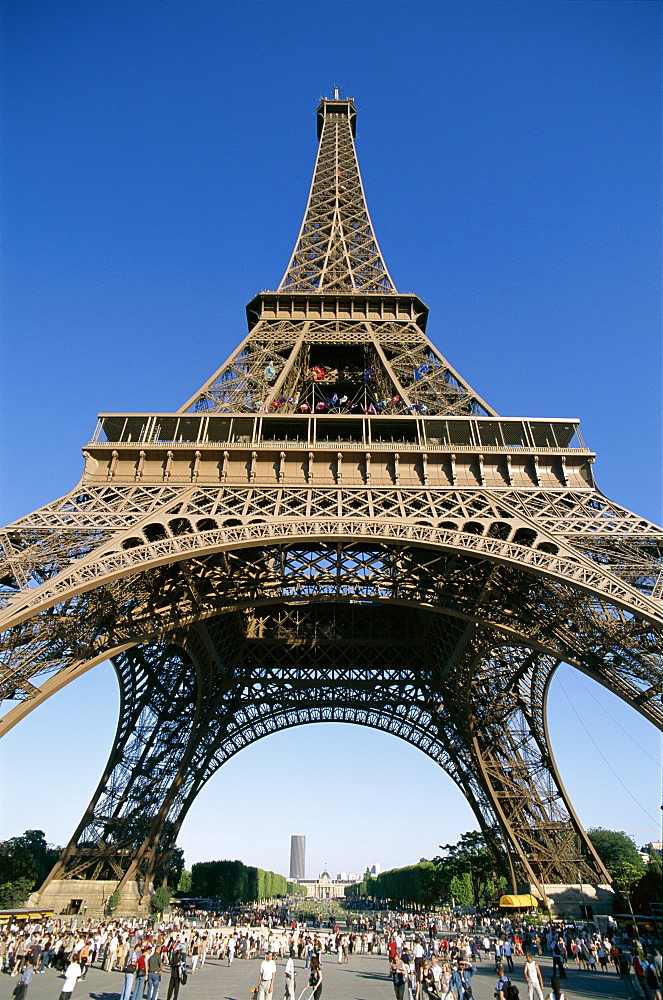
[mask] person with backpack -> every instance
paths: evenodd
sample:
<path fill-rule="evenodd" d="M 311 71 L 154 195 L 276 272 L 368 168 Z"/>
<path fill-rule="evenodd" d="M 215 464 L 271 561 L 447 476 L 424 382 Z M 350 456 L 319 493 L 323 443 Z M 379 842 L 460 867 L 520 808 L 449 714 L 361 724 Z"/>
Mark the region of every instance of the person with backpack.
<path fill-rule="evenodd" d="M 519 992 L 518 987 L 504 974 L 504 969 L 500 966 L 497 970 L 499 978 L 496 987 L 494 995 L 497 1000 L 519 1000 Z"/>

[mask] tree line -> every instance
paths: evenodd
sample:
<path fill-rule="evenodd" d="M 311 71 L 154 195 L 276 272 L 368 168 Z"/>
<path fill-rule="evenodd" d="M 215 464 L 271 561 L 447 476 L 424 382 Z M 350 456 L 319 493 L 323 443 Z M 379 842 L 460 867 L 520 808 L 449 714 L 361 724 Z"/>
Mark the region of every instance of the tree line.
<path fill-rule="evenodd" d="M 388 870 L 373 878 L 367 868 L 362 881 L 345 888 L 347 899 L 362 897 L 410 906 L 430 907 L 438 903 L 483 907 L 497 899 L 507 888 L 507 881 L 497 859 L 492 856 L 480 831 L 470 831 L 463 834 L 457 843 L 441 846 L 442 853 L 431 860 L 421 859 L 419 864 Z M 593 828 L 588 831 L 588 836 L 611 877 L 616 891 L 615 912 L 627 912 L 630 906 L 635 913 L 649 915 L 651 904 L 662 904 L 663 871 L 661 858 L 651 845 L 643 852 L 639 852 L 633 839 L 623 832 Z"/>
<path fill-rule="evenodd" d="M 367 870 L 361 882 L 346 888 L 345 897 L 365 897 L 392 902 L 398 904 L 430 907 L 439 902 L 483 906 L 502 890 L 507 880 L 496 870 L 494 861 L 480 832 L 471 831 L 462 835 L 457 844 L 443 846 L 444 854 L 429 860 L 422 858 L 418 864 L 386 871 L 373 878 Z"/>
<path fill-rule="evenodd" d="M 290 894 L 306 895 L 305 887 L 288 881 L 285 876 L 253 866 L 248 866 L 238 860 L 230 861 L 225 860 L 194 863 L 191 870 L 190 888 L 187 894 L 197 898 L 214 898 L 227 905 L 235 905 L 253 903 Z"/>

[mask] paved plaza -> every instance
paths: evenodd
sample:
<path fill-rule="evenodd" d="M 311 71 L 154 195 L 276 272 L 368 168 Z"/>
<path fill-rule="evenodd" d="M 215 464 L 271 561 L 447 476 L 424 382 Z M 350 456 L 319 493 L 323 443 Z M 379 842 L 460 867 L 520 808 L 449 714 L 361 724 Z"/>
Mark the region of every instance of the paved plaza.
<path fill-rule="evenodd" d="M 323 985 L 322 1000 L 393 1000 L 394 992 L 388 973 L 387 956 L 367 955 L 350 956 L 348 965 L 339 965 L 334 955 L 323 956 Z M 251 991 L 258 981 L 259 959 L 247 960 L 236 959 L 229 969 L 225 962 L 208 960 L 202 970 L 189 977 L 187 985 L 181 987 L 179 1000 L 251 1000 Z M 563 986 L 567 1000 L 630 1000 L 631 995 L 616 973 L 594 973 L 577 971 L 572 965 Z M 119 1000 L 123 981 L 122 973 L 106 973 L 95 967 L 89 971 L 85 981 L 78 981 L 71 1000 Z M 35 977 L 26 1000 L 58 1000 L 63 978 L 52 969 Z M 473 981 L 473 992 L 476 1000 L 493 1000 L 496 978 L 492 961 L 485 960 L 479 963 Z M 273 1000 L 283 1000 L 285 959 L 277 960 L 277 974 Z M 520 991 L 520 1000 L 527 1000 L 527 991 L 522 972 L 522 959 L 515 961 L 515 971 L 512 976 Z M 1 980 L 0 1000 L 9 1000 L 17 980 L 5 975 Z M 307 982 L 308 974 L 303 961 L 296 961 L 298 999 Z M 539 960 L 543 972 L 547 995 L 551 971 L 551 958 L 544 957 Z M 162 977 L 159 1000 L 166 1000 L 168 975 Z M 307 989 L 304 1000 L 311 996 Z"/>

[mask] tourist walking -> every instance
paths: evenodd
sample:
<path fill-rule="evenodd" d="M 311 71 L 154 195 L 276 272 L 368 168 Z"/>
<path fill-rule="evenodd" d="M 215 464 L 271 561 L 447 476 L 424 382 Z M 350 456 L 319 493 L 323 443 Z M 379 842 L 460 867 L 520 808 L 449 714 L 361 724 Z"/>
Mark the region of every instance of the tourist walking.
<path fill-rule="evenodd" d="M 181 980 L 185 967 L 185 955 L 180 946 L 178 944 L 171 954 L 170 963 L 170 972 L 168 989 L 167 994 L 167 1000 L 178 1000 L 179 991 Z"/>
<path fill-rule="evenodd" d="M 16 1000 L 23 1000 L 26 996 L 35 971 L 31 956 L 28 955 L 27 959 L 19 980 L 14 989 L 13 994 Z"/>
<path fill-rule="evenodd" d="M 390 959 L 391 967 L 391 976 L 396 1000 L 404 1000 L 407 980 L 407 971 L 401 957 L 397 955 Z"/>
<path fill-rule="evenodd" d="M 285 968 L 285 995 L 284 1000 L 295 1000 L 295 980 L 296 974 L 294 966 L 294 960 L 291 954 L 288 956 Z"/>
<path fill-rule="evenodd" d="M 319 959 L 317 955 L 312 955 L 309 979 L 309 987 L 313 988 L 312 1000 L 320 1000 L 322 992 L 323 977 Z"/>
<path fill-rule="evenodd" d="M 271 996 L 273 992 L 274 983 L 276 971 L 276 964 L 273 959 L 272 952 L 268 951 L 265 956 L 265 959 L 261 962 L 259 978 L 257 990 L 257 1000 L 271 1000 Z"/>
<path fill-rule="evenodd" d="M 428 959 L 423 958 L 420 970 L 418 985 L 418 1000 L 439 1000 L 437 979 L 433 972 L 431 964 Z"/>
<path fill-rule="evenodd" d="M 131 1000 L 137 967 L 138 953 L 132 948 L 127 950 L 123 968 L 124 976 L 124 982 L 121 996 L 121 1000 Z"/>
<path fill-rule="evenodd" d="M 158 949 L 154 949 L 150 954 L 147 963 L 147 1000 L 157 1000 L 159 987 L 161 979 L 162 964 L 161 957 Z"/>
<path fill-rule="evenodd" d="M 71 996 L 76 982 L 81 976 L 81 967 L 77 961 L 74 960 L 69 963 L 65 972 L 65 979 L 60 993 L 59 1000 L 71 1000 Z"/>
<path fill-rule="evenodd" d="M 134 985 L 131 995 L 131 1000 L 142 1000 L 144 987 L 147 975 L 147 963 L 146 950 L 144 947 L 138 955 L 136 963 L 136 969 Z"/>
<path fill-rule="evenodd" d="M 536 1000 L 543 1000 L 543 979 L 540 967 L 530 951 L 526 955 L 526 961 L 524 967 L 524 974 L 527 985 L 528 993 L 528 1000 L 533 1000 L 536 994 Z"/>
<path fill-rule="evenodd" d="M 567 956 L 567 950 L 563 940 L 560 936 L 553 946 L 552 950 L 553 962 L 553 976 L 559 975 L 559 978 L 566 979 L 565 963 Z"/>

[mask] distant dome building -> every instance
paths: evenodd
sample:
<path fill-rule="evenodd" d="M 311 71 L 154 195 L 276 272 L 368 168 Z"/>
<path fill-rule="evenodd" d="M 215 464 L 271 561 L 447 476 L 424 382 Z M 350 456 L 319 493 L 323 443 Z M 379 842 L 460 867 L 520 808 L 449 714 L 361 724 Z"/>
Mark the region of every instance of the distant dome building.
<path fill-rule="evenodd" d="M 338 879 L 334 879 L 326 867 L 320 874 L 318 880 L 310 880 L 304 879 L 298 880 L 299 884 L 305 887 L 307 898 L 319 900 L 330 900 L 340 898 L 344 898 L 344 888 L 347 883 Z"/>

